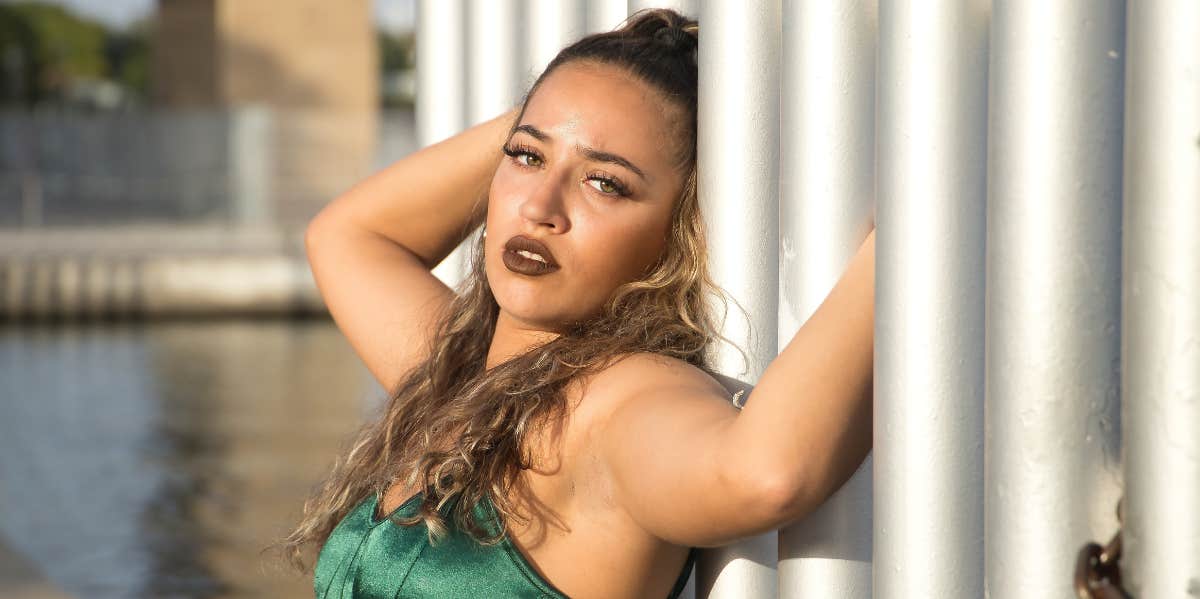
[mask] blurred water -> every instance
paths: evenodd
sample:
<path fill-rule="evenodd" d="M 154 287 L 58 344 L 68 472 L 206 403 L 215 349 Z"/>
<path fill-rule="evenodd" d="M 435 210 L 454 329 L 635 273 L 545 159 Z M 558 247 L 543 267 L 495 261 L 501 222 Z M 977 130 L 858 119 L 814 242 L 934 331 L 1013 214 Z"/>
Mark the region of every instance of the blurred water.
<path fill-rule="evenodd" d="M 82 597 L 311 597 L 311 577 L 290 572 L 261 551 L 293 522 L 305 494 L 331 464 L 338 448 L 383 394 L 330 320 L 308 321 L 212 321 L 0 327 L 0 540 L 26 557 L 60 588 Z"/>

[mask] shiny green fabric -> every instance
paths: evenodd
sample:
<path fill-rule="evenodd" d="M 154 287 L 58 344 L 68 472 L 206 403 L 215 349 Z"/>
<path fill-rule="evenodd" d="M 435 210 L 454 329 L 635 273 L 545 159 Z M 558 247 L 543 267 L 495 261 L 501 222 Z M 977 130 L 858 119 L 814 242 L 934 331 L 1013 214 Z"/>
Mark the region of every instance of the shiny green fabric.
<path fill-rule="evenodd" d="M 506 535 L 497 546 L 483 546 L 447 519 L 450 534 L 435 545 L 429 543 L 425 525 L 401 526 L 386 518 L 376 520 L 378 498 L 373 495 L 363 500 L 337 525 L 320 552 L 314 575 L 314 591 L 317 599 L 398 599 L 511 598 L 566 599 L 566 595 L 554 587 L 534 570 Z M 496 531 L 496 512 L 486 497 L 472 512 L 491 534 Z M 682 591 L 695 560 L 696 551 L 693 547 L 682 572 L 667 599 L 675 599 Z M 411 516 L 418 512 L 419 493 L 395 509 L 394 515 Z M 449 514 L 453 501 L 444 506 L 444 514 Z"/>

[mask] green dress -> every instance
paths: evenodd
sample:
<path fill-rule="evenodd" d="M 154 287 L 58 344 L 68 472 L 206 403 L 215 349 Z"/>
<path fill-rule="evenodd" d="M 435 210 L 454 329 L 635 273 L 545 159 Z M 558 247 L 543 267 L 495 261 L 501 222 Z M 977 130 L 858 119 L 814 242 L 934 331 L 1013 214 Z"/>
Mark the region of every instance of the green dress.
<path fill-rule="evenodd" d="M 334 529 L 321 550 L 315 570 L 314 587 L 316 599 L 370 599 L 539 598 L 566 599 L 566 595 L 541 577 L 505 535 L 499 545 L 482 546 L 465 532 L 456 528 L 452 519 L 446 518 L 450 533 L 435 545 L 429 543 L 425 525 L 401 526 L 386 518 L 376 519 L 378 498 L 373 494 L 360 502 Z M 486 496 L 472 512 L 491 534 L 496 533 L 496 512 Z M 697 549 L 692 548 L 682 571 L 668 597 L 674 599 L 682 592 L 695 561 Z M 393 514 L 412 516 L 418 511 L 420 492 L 397 507 Z M 456 499 L 443 506 L 446 515 Z"/>

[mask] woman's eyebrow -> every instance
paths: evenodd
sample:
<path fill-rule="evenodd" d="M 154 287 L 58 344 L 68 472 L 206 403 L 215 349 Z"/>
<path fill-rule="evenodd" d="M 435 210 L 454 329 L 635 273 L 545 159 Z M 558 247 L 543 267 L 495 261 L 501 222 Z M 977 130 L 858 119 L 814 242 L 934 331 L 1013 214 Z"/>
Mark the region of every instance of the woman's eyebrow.
<path fill-rule="evenodd" d="M 595 149 L 587 146 L 577 146 L 577 150 L 589 160 L 620 165 L 635 173 L 645 181 L 646 176 L 642 170 L 620 155 Z M 514 129 L 514 133 L 523 132 L 533 137 L 540 142 L 547 142 L 551 136 L 530 124 L 522 124 Z"/>
<path fill-rule="evenodd" d="M 514 133 L 519 132 L 524 132 L 530 135 L 539 141 L 545 142 L 549 139 L 549 135 L 533 126 L 528 124 L 522 124 L 514 129 Z"/>
<path fill-rule="evenodd" d="M 613 163 L 624 167 L 632 171 L 645 181 L 646 177 L 643 171 L 626 159 L 618 155 L 611 153 L 584 146 L 577 146 L 578 151 L 590 160 L 600 162 Z"/>

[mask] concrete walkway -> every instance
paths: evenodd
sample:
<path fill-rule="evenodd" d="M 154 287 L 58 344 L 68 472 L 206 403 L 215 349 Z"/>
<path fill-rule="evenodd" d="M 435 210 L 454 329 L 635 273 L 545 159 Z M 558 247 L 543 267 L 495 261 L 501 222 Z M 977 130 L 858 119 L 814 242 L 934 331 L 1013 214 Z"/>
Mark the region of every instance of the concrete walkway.
<path fill-rule="evenodd" d="M 323 315 L 326 310 L 314 284 L 304 251 L 302 230 L 269 226 L 255 227 L 234 227 L 219 225 L 145 225 L 97 228 L 0 229 L 0 320 L 123 316 L 300 315 Z"/>
<path fill-rule="evenodd" d="M 0 538 L 0 597 L 7 599 L 70 599 L 72 596 L 61 591 L 48 581 L 22 556 L 12 550 Z"/>

